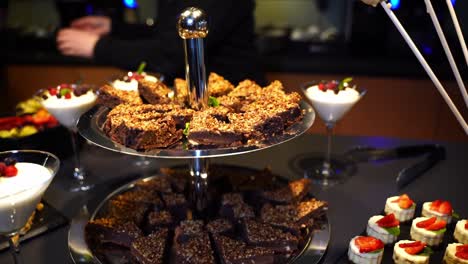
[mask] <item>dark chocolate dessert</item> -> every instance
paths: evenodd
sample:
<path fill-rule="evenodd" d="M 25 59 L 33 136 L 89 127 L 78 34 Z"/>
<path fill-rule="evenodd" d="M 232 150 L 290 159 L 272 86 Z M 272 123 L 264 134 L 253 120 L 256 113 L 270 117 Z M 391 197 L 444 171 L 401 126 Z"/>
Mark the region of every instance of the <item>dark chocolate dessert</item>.
<path fill-rule="evenodd" d="M 174 256 L 174 263 L 191 264 L 208 264 L 215 263 L 214 254 L 212 249 L 210 240 L 207 232 L 203 232 L 186 240 L 180 240 L 176 231 L 173 248 Z"/>
<path fill-rule="evenodd" d="M 148 103 L 153 104 L 166 104 L 171 103 L 171 99 L 169 98 L 169 94 L 173 91 L 164 84 L 165 83 L 159 82 L 155 82 L 142 79 L 138 81 L 138 92 Z"/>
<path fill-rule="evenodd" d="M 270 264 L 274 263 L 274 251 L 270 249 L 261 247 L 248 247 L 245 242 L 237 240 L 232 239 L 228 237 L 221 235 L 214 235 L 214 242 L 218 251 L 222 264 L 240 264 L 249 263 Z"/>
<path fill-rule="evenodd" d="M 290 233 L 284 231 L 280 229 L 274 227 L 266 223 L 264 223 L 251 219 L 244 219 L 243 224 L 243 234 L 247 244 L 254 246 L 266 247 L 276 252 L 281 253 L 287 253 L 292 252 L 298 249 L 298 238 Z"/>
<path fill-rule="evenodd" d="M 131 246 L 131 252 L 134 257 L 139 263 L 146 264 L 154 264 L 163 263 L 163 259 L 166 245 L 168 236 L 168 229 L 161 229 L 145 237 L 140 237 L 134 240 Z"/>
<path fill-rule="evenodd" d="M 100 243 L 113 243 L 113 244 L 129 248 L 132 242 L 143 235 L 142 231 L 137 227 L 134 222 L 123 222 L 117 219 L 113 218 L 100 218 L 89 222 L 86 226 L 85 232 L 92 235 L 95 239 L 98 239 Z"/>
<path fill-rule="evenodd" d="M 303 178 L 289 183 L 288 185 L 278 189 L 270 191 L 261 191 L 261 197 L 269 202 L 280 204 L 288 204 L 292 203 L 297 202 L 303 199 L 307 194 L 310 191 L 311 181 L 308 179 Z"/>
<path fill-rule="evenodd" d="M 109 108 L 113 108 L 120 104 L 128 104 L 139 105 L 143 103 L 137 91 L 127 91 L 119 90 L 109 85 L 104 85 L 99 89 L 97 103 L 105 106 Z"/>
<path fill-rule="evenodd" d="M 207 231 L 211 234 L 219 234 L 223 235 L 228 234 L 233 232 L 234 227 L 232 223 L 229 220 L 221 218 L 220 219 L 216 219 L 208 223 L 206 226 Z"/>

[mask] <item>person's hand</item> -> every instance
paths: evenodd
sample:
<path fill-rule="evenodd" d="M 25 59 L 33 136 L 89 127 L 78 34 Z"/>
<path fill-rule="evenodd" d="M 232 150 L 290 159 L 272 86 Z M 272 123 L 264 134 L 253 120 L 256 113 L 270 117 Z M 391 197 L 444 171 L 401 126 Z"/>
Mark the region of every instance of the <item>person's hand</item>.
<path fill-rule="evenodd" d="M 56 42 L 57 40 L 57 46 L 61 53 L 68 56 L 76 56 L 88 58 L 92 58 L 94 50 L 96 43 L 99 39 L 99 35 L 95 33 L 69 28 L 63 29 L 58 32 Z"/>
<path fill-rule="evenodd" d="M 110 33 L 111 29 L 111 20 L 109 17 L 103 16 L 86 16 L 75 20 L 71 22 L 71 27 L 77 29 L 83 30 L 89 32 L 97 34 L 100 36 L 105 35 Z"/>

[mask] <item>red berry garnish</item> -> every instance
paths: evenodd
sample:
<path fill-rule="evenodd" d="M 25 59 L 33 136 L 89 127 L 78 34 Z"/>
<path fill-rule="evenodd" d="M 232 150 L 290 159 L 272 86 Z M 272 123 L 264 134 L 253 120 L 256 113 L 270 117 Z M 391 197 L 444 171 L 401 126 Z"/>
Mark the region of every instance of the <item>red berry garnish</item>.
<path fill-rule="evenodd" d="M 468 220 L 465 224 L 465 226 L 464 226 L 467 231 L 468 229 Z"/>
<path fill-rule="evenodd" d="M 13 165 L 9 165 L 11 166 L 6 166 L 4 170 L 4 175 L 7 177 L 12 177 L 16 176 L 18 172 L 17 168 Z"/>
<path fill-rule="evenodd" d="M 57 89 L 52 87 L 53 88 L 49 88 L 48 90 L 50 95 L 53 96 L 57 95 L 58 90 Z"/>
<path fill-rule="evenodd" d="M 425 228 L 431 225 L 436 222 L 437 218 L 436 217 L 432 217 L 426 220 L 421 221 L 415 224 L 419 228 Z"/>
<path fill-rule="evenodd" d="M 456 252 L 468 252 L 468 244 L 464 244 L 466 245 L 461 245 L 456 247 Z"/>
<path fill-rule="evenodd" d="M 453 209 L 451 203 L 447 201 L 443 201 L 440 205 L 438 209 L 438 213 L 439 212 L 443 214 L 446 214 L 451 215 L 453 211 Z"/>
<path fill-rule="evenodd" d="M 385 216 L 380 219 L 376 222 L 378 226 L 386 228 L 395 227 L 399 225 L 400 224 L 398 220 L 396 219 L 394 214 L 392 213 L 390 214 Z"/>
<path fill-rule="evenodd" d="M 422 244 L 412 247 L 408 247 L 404 249 L 405 251 L 406 252 L 411 255 L 415 255 L 419 253 L 424 250 L 424 249 L 426 245 L 423 242 Z"/>
<path fill-rule="evenodd" d="M 399 207 L 403 209 L 407 209 L 414 205 L 414 201 L 410 199 L 410 197 L 406 194 L 404 194 L 395 200 L 391 202 L 396 203 L 398 203 Z"/>
<path fill-rule="evenodd" d="M 468 260 L 468 245 L 461 245 L 456 247 L 456 252 L 455 256 L 457 256 L 459 258 L 466 260 Z"/>
<path fill-rule="evenodd" d="M 384 243 L 380 240 L 376 238 L 368 236 L 360 236 L 355 239 L 355 244 L 359 249 L 360 253 L 368 253 L 374 251 L 379 250 L 384 248 Z"/>
<path fill-rule="evenodd" d="M 64 95 L 65 99 L 71 99 L 71 93 L 69 93 L 71 92 L 67 93 Z"/>
<path fill-rule="evenodd" d="M 437 200 L 433 201 L 430 205 L 430 209 L 434 211 L 438 211 L 439 206 L 441 205 L 443 201 L 441 200 Z"/>
<path fill-rule="evenodd" d="M 6 167 L 5 163 L 4 162 L 0 162 L 0 176 L 3 175 L 4 175 L 4 171 Z"/>
<path fill-rule="evenodd" d="M 455 255 L 457 257 L 464 260 L 468 260 L 468 252 L 456 252 Z"/>
<path fill-rule="evenodd" d="M 324 91 L 325 89 L 325 85 L 323 83 L 319 83 L 318 86 L 319 90 Z"/>
<path fill-rule="evenodd" d="M 426 243 L 422 243 L 421 241 L 414 241 L 416 242 L 404 243 L 399 244 L 400 249 L 401 248 L 405 248 L 418 246 L 422 244 L 426 245 L 424 244 Z"/>
<path fill-rule="evenodd" d="M 440 230 L 446 227 L 446 221 L 442 220 L 437 220 L 436 222 L 432 224 L 425 228 L 426 230 L 435 231 Z"/>
<path fill-rule="evenodd" d="M 334 90 L 337 86 L 337 84 L 335 82 L 331 81 L 332 82 L 328 82 L 326 85 L 326 89 L 330 90 Z"/>

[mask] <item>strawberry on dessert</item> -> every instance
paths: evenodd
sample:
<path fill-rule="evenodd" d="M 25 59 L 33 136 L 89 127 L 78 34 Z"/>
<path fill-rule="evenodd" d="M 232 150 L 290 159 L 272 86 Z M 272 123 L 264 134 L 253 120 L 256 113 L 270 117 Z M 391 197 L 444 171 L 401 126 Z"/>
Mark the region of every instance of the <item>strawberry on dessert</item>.
<path fill-rule="evenodd" d="M 427 202 L 423 204 L 422 212 L 422 216 L 430 217 L 434 216 L 441 220 L 445 220 L 448 224 L 450 224 L 452 219 L 453 209 L 451 203 L 448 201 L 440 200 L 436 200 L 431 202 Z"/>
<path fill-rule="evenodd" d="M 393 255 L 393 259 L 395 264 L 406 264 L 410 263 L 415 264 L 424 264 L 429 263 L 430 255 L 432 251 L 427 245 L 426 243 L 420 241 L 402 240 L 396 243 L 394 247 Z"/>
<path fill-rule="evenodd" d="M 444 255 L 443 262 L 445 264 L 468 264 L 468 244 L 454 243 L 450 243 L 447 247 Z"/>
<path fill-rule="evenodd" d="M 446 224 L 445 220 L 440 220 L 435 217 L 420 217 L 414 219 L 411 226 L 410 235 L 412 239 L 421 241 L 425 243 L 430 246 L 436 246 L 440 244 L 446 231 Z"/>
<path fill-rule="evenodd" d="M 390 214 L 391 213 L 395 214 L 396 219 L 397 219 L 401 222 L 403 222 L 411 220 L 414 216 L 415 212 L 416 204 L 407 194 L 402 194 L 404 195 L 389 197 L 386 201 L 385 208 L 384 210 L 386 214 Z"/>
<path fill-rule="evenodd" d="M 143 71 L 146 66 L 146 62 L 142 62 L 139 66 L 137 71 L 135 72 L 128 72 L 126 76 L 125 76 L 121 79 L 117 79 L 113 81 L 112 82 L 111 84 L 115 89 L 127 91 L 137 91 L 138 89 L 138 81 L 140 80 L 144 80 L 152 82 L 158 82 L 158 78 L 152 75 L 150 75 Z"/>
<path fill-rule="evenodd" d="M 18 170 L 15 165 L 16 165 L 16 160 L 15 160 L 11 158 L 7 158 L 2 162 L 0 162 L 0 177 L 7 177 L 7 178 L 16 176 L 18 174 Z"/>
<path fill-rule="evenodd" d="M 454 235 L 455 240 L 459 242 L 464 244 L 468 244 L 468 220 L 461 220 L 459 221 L 458 221 L 455 228 Z"/>
<path fill-rule="evenodd" d="M 393 213 L 385 216 L 378 215 L 373 216 L 368 220 L 368 224 L 366 229 L 367 235 L 380 239 L 384 244 L 390 244 L 396 241 L 400 233 L 400 222 L 398 221 Z"/>
<path fill-rule="evenodd" d="M 376 238 L 369 236 L 356 236 L 350 241 L 348 253 L 348 257 L 351 262 L 357 264 L 377 264 L 381 263 L 384 250 L 384 243 L 380 240 Z"/>

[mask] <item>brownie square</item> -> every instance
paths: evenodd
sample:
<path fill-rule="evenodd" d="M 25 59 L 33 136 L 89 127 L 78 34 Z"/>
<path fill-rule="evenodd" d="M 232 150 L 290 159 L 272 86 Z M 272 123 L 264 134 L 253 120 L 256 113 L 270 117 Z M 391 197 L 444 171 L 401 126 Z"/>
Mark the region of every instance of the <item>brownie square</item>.
<path fill-rule="evenodd" d="M 298 249 L 298 245 L 299 241 L 297 237 L 289 233 L 265 223 L 260 222 L 250 219 L 244 219 L 243 224 L 243 234 L 247 244 L 254 246 L 266 247 L 278 253 L 289 253 L 294 251 Z"/>
<path fill-rule="evenodd" d="M 180 225 L 176 228 L 175 233 L 176 238 L 178 242 L 182 243 L 194 237 L 201 236 L 204 232 L 204 226 L 203 221 L 199 220 L 184 220 L 186 221 L 181 221 Z"/>
<path fill-rule="evenodd" d="M 252 207 L 244 202 L 242 195 L 239 193 L 228 193 L 223 195 L 220 209 L 219 213 L 221 217 L 227 218 L 234 222 L 240 219 L 247 218 L 252 218 L 256 216 Z"/>
<path fill-rule="evenodd" d="M 206 226 L 207 231 L 211 234 L 220 234 L 224 235 L 229 234 L 233 232 L 234 227 L 230 221 L 226 219 L 220 218 L 209 222 Z"/>
<path fill-rule="evenodd" d="M 168 180 L 169 180 L 172 187 L 172 188 L 175 192 L 182 193 L 186 190 L 188 182 L 188 178 L 189 176 L 188 171 L 184 170 L 183 171 L 175 169 L 169 168 L 160 168 L 162 174 L 167 175 Z"/>
<path fill-rule="evenodd" d="M 130 203 L 143 203 L 147 204 L 155 209 L 155 210 L 159 210 L 163 208 L 163 203 L 159 196 L 155 191 L 144 189 L 138 189 L 134 190 L 128 191 L 118 195 L 113 198 L 114 200 L 118 200 Z"/>
<path fill-rule="evenodd" d="M 227 80 L 223 77 L 213 72 L 212 71 L 209 75 L 208 80 L 208 90 L 211 96 L 216 97 L 228 94 L 228 93 L 234 89 L 234 86 Z"/>
<path fill-rule="evenodd" d="M 167 104 L 171 102 L 171 100 L 168 95 L 173 91 L 164 84 L 165 83 L 159 82 L 155 82 L 142 79 L 138 81 L 138 91 L 140 94 L 148 103 L 153 104 Z"/>
<path fill-rule="evenodd" d="M 175 96 L 175 100 L 178 104 L 183 105 L 184 105 L 187 103 L 188 99 L 188 89 L 186 80 L 179 78 L 175 78 L 174 80 Z"/>
<path fill-rule="evenodd" d="M 158 176 L 151 178 L 136 182 L 135 185 L 138 189 L 142 189 L 159 192 L 160 193 L 172 193 L 172 190 L 170 181 L 167 176 Z"/>
<path fill-rule="evenodd" d="M 241 134 L 235 131 L 231 124 L 219 120 L 208 112 L 196 112 L 193 117 L 190 123 L 188 137 L 189 141 L 193 144 L 202 145 L 223 147 L 224 146 L 236 146 L 241 144 L 243 138 Z"/>
<path fill-rule="evenodd" d="M 131 221 L 138 225 L 140 225 L 143 221 L 146 213 L 148 209 L 148 205 L 144 203 L 136 203 L 119 200 L 113 199 L 108 202 L 108 216 L 118 220 L 127 222 Z"/>
<path fill-rule="evenodd" d="M 169 212 L 164 210 L 165 211 L 154 211 L 149 213 L 147 218 L 147 222 L 151 230 L 157 230 L 158 228 L 165 227 L 172 227 L 174 224 L 174 220 L 172 216 Z"/>
<path fill-rule="evenodd" d="M 213 251 L 211 247 L 211 243 L 207 232 L 202 232 L 200 235 L 192 237 L 184 242 L 180 242 L 176 234 L 174 241 L 174 249 L 173 247 L 174 255 L 174 263 L 183 264 L 208 264 L 215 263 L 214 255 Z"/>
<path fill-rule="evenodd" d="M 167 209 L 173 215 L 177 222 L 178 221 L 188 218 L 187 217 L 187 216 L 189 209 L 188 203 L 184 195 L 182 194 L 171 193 L 167 194 L 163 194 L 162 197 Z"/>
<path fill-rule="evenodd" d="M 222 264 L 233 264 L 256 263 L 260 263 L 265 264 L 274 263 L 274 251 L 267 248 L 259 247 L 248 247 L 244 242 L 232 239 L 228 237 L 221 235 L 214 235 L 214 242 L 220 258 Z"/>
<path fill-rule="evenodd" d="M 120 104 L 127 104 L 138 105 L 143 103 L 137 91 L 129 91 L 119 90 L 109 85 L 104 85 L 99 89 L 98 94 L 97 103 L 103 105 L 107 107 L 112 108 Z"/>
<path fill-rule="evenodd" d="M 97 237 L 97 240 L 102 243 L 110 243 L 121 246 L 129 248 L 132 242 L 143 235 L 142 231 L 136 226 L 134 222 L 122 222 L 121 220 L 113 218 L 100 218 L 88 222 L 85 229 L 86 236 Z"/>
<path fill-rule="evenodd" d="M 310 190 L 311 183 L 310 179 L 302 179 L 296 180 L 288 183 L 288 185 L 278 189 L 270 191 L 261 191 L 261 197 L 269 202 L 280 204 L 289 204 L 300 201 L 307 195 Z"/>
<path fill-rule="evenodd" d="M 131 246 L 131 253 L 138 262 L 144 264 L 154 264 L 163 263 L 164 258 L 164 254 L 167 242 L 168 236 L 168 229 L 162 229 L 150 234 L 146 237 L 140 237 L 134 240 Z"/>

